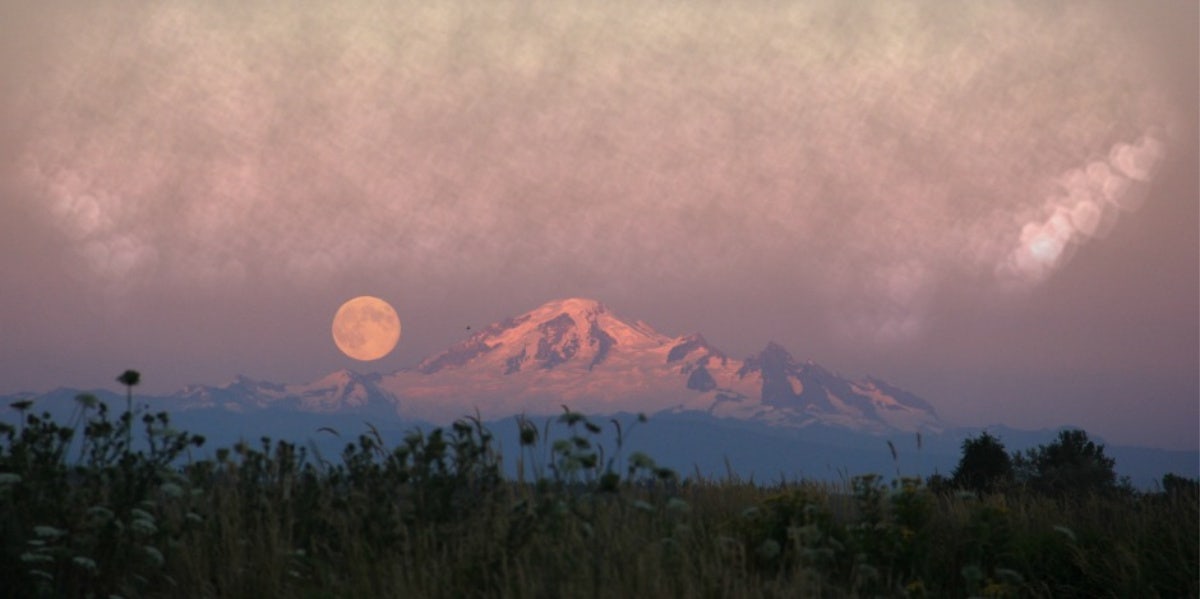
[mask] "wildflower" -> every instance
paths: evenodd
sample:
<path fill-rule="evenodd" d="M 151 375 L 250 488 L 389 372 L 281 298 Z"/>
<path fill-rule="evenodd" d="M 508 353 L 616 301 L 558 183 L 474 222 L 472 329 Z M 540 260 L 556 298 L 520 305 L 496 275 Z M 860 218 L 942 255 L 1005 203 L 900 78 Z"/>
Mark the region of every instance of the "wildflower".
<path fill-rule="evenodd" d="M 160 485 L 160 490 L 163 494 L 173 498 L 177 498 L 183 496 L 183 490 L 178 484 L 167 482 Z"/>
<path fill-rule="evenodd" d="M 873 580 L 879 577 L 879 570 L 870 564 L 864 563 L 858 564 L 858 575 L 864 580 Z"/>
<path fill-rule="evenodd" d="M 771 560 L 777 557 L 781 552 L 782 548 L 780 544 L 773 539 L 766 539 L 759 546 L 756 551 L 760 558 L 767 560 Z"/>
<path fill-rule="evenodd" d="M 86 514 L 89 519 L 106 522 L 114 517 L 114 513 L 106 507 L 97 505 L 92 507 L 87 510 Z"/>
<path fill-rule="evenodd" d="M 143 549 L 146 555 L 155 566 L 162 566 L 165 561 L 164 557 L 158 549 L 152 546 L 144 546 Z"/>
<path fill-rule="evenodd" d="M 990 581 L 981 591 L 981 595 L 984 597 L 1002 597 L 1011 596 L 1011 590 L 1006 584 Z"/>
<path fill-rule="evenodd" d="M 677 497 L 672 497 L 667 501 L 666 507 L 668 511 L 683 513 L 690 510 L 690 505 L 685 501 Z"/>
<path fill-rule="evenodd" d="M 984 579 L 984 571 L 978 565 L 972 564 L 963 567 L 961 573 L 964 579 L 971 583 L 976 583 Z"/>
<path fill-rule="evenodd" d="M 131 522 L 130 526 L 134 532 L 144 535 L 150 535 L 157 532 L 157 528 L 152 521 L 143 519 L 136 519 Z"/>
<path fill-rule="evenodd" d="M 531 424 L 523 421 L 520 425 L 520 444 L 523 446 L 530 446 L 536 444 L 538 436 L 537 428 Z"/>
<path fill-rule="evenodd" d="M 1009 584 L 1018 585 L 1024 582 L 1023 576 L 1018 572 L 1014 570 L 1006 568 L 995 568 L 995 575 L 1001 582 Z"/>
<path fill-rule="evenodd" d="M 634 470 L 644 468 L 648 469 L 656 467 L 654 460 L 644 453 L 640 452 L 635 452 L 629 456 L 628 461 L 630 470 Z"/>
<path fill-rule="evenodd" d="M 906 585 L 905 590 L 906 594 L 910 596 L 923 596 L 926 592 L 925 585 L 921 579 L 916 579 L 911 581 Z"/>
<path fill-rule="evenodd" d="M 52 563 L 53 559 L 52 557 L 43 553 L 35 552 L 23 552 L 20 557 L 21 561 L 28 563 Z"/>
<path fill-rule="evenodd" d="M 1075 542 L 1076 540 L 1076 536 L 1074 532 L 1069 528 L 1061 525 L 1057 525 L 1052 528 L 1056 531 L 1066 536 L 1070 541 Z"/>
<path fill-rule="evenodd" d="M 38 537 L 45 538 L 57 538 L 66 534 L 66 532 L 51 526 L 42 525 L 34 526 L 34 532 Z"/>
<path fill-rule="evenodd" d="M 72 559 L 72 562 L 81 568 L 89 572 L 97 572 L 97 565 L 95 561 L 85 556 L 77 556 Z"/>
<path fill-rule="evenodd" d="M 620 477 L 617 473 L 609 471 L 600 477 L 599 484 L 599 490 L 603 492 L 616 492 L 620 481 Z"/>

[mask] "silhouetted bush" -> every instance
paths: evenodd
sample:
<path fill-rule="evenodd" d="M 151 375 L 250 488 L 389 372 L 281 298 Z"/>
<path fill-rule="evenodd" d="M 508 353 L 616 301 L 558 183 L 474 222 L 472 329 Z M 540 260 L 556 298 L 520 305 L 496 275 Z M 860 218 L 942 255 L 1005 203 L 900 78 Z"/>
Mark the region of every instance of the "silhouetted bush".
<path fill-rule="evenodd" d="M 1110 493 L 1119 489 L 1114 468 L 1115 460 L 1104 455 L 1104 446 L 1089 440 L 1085 430 L 1061 430 L 1055 442 L 1013 455 L 1013 465 L 1017 480 L 1035 491 L 1059 497 L 1070 495 L 1081 496 L 1096 493 Z"/>
<path fill-rule="evenodd" d="M 952 483 L 955 487 L 980 493 L 991 492 L 1003 489 L 1013 480 L 1013 463 L 1001 440 L 984 431 L 979 437 L 964 440 L 962 444 L 962 456 L 953 474 Z"/>
<path fill-rule="evenodd" d="M 862 475 L 840 484 L 803 482 L 766 487 L 734 480 L 683 479 L 642 453 L 620 454 L 630 428 L 613 419 L 616 445 L 606 445 L 608 428 L 569 410 L 541 426 L 519 417 L 516 470 L 531 476 L 505 480 L 492 435 L 476 418 L 463 419 L 444 429 L 409 432 L 392 449 L 372 426 L 332 462 L 285 441 L 242 442 L 216 451 L 214 459 L 191 460 L 186 451 L 203 440 L 171 429 L 166 414 L 124 414 L 113 420 L 93 396 L 79 396 L 80 414 L 64 427 L 19 401 L 20 423 L 0 426 L 0 597 L 53 596 L 195 597 L 292 596 L 548 597 L 771 596 L 804 597 L 884 596 L 989 597 L 1196 596 L 1200 591 L 1200 507 L 1194 499 L 1195 481 L 1175 476 L 1164 479 L 1164 493 L 1137 495 L 1091 494 L 1069 503 L 1015 486 L 1006 493 L 935 493 L 918 479 Z M 1102 450 L 1076 435 L 1065 435 L 1056 443 L 1028 453 L 1027 461 L 1059 474 L 1081 454 L 1095 467 L 1112 467 Z M 129 425 L 143 422 L 146 436 L 131 447 Z"/>
<path fill-rule="evenodd" d="M 1200 480 L 1193 478 L 1189 478 L 1171 473 L 1167 473 L 1162 480 L 1162 486 L 1164 493 L 1170 496 L 1189 497 L 1200 497 Z"/>

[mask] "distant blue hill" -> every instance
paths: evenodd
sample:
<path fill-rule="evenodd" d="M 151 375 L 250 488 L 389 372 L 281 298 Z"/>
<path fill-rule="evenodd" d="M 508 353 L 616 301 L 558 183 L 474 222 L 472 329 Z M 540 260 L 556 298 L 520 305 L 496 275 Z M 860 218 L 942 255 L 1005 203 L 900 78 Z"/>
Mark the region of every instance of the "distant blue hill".
<path fill-rule="evenodd" d="M 616 427 L 609 421 L 616 418 L 625 434 L 620 460 L 639 450 L 685 477 L 698 475 L 715 481 L 731 477 L 763 483 L 804 479 L 841 483 L 858 474 L 877 473 L 887 477 L 949 475 L 957 465 L 963 440 L 980 434 L 982 427 L 961 427 L 933 433 L 916 433 L 872 434 L 821 425 L 797 429 L 768 426 L 754 421 L 716 418 L 700 412 L 663 412 L 640 424 L 635 414 L 597 415 L 591 419 L 605 429 L 600 438 L 609 457 L 616 454 Z M 207 437 L 206 445 L 192 453 L 195 458 L 209 457 L 218 447 L 227 447 L 241 439 L 257 445 L 262 437 L 295 442 L 320 454 L 323 459 L 336 463 L 346 445 L 375 427 L 389 447 L 401 444 L 404 435 L 416 429 L 430 431 L 437 425 L 424 421 L 398 418 L 393 412 L 366 409 L 352 413 L 312 413 L 283 406 L 240 413 L 215 408 L 172 411 L 166 399 L 138 397 L 134 403 L 154 411 L 169 411 L 173 427 Z M 1118 476 L 1128 476 L 1136 487 L 1153 491 L 1167 472 L 1195 478 L 1200 474 L 1200 451 L 1179 451 L 1105 444 L 1106 454 L 1115 459 Z M 1059 429 L 1024 430 L 994 424 L 986 429 L 1014 452 L 1053 442 Z M 76 410 L 77 389 L 61 389 L 38 395 L 30 412 L 48 412 L 61 423 L 67 423 Z M 496 440 L 511 474 L 520 453 L 516 416 L 484 422 Z M 528 418 L 555 439 L 569 436 L 569 431 L 553 415 Z M 125 408 L 125 395 L 102 390 L 90 392 L 109 405 L 113 418 Z M 7 405 L 33 394 L 0 396 L 0 421 L 15 424 L 18 413 Z M 545 460 L 547 442 L 534 452 Z"/>

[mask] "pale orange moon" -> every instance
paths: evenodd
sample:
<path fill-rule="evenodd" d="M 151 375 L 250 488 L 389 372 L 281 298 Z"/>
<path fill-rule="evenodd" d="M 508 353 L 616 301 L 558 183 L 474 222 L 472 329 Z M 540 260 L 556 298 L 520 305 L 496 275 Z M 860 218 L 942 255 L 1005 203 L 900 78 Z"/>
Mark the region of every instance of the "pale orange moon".
<path fill-rule="evenodd" d="M 338 348 L 348 356 L 356 360 L 369 361 L 380 359 L 388 354 L 393 350 L 401 336 L 401 325 L 399 317 L 391 305 L 379 298 L 370 296 L 360 296 L 344 302 L 335 314 L 332 325 L 332 336 Z"/>

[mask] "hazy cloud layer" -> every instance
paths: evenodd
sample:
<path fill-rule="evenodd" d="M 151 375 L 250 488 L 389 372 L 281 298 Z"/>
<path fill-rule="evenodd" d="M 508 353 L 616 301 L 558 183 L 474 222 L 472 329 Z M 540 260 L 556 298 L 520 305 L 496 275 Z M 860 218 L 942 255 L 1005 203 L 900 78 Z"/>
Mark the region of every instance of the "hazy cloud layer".
<path fill-rule="evenodd" d="M 701 2 L 347 2 L 305 6 L 250 2 L 0 2 L 0 390 L 110 386 L 126 367 L 143 370 L 143 391 L 167 393 L 189 383 L 221 384 L 239 374 L 276 381 L 302 382 L 353 364 L 332 344 L 329 322 L 341 301 L 364 293 L 392 300 L 404 321 L 404 336 L 394 353 L 366 367 L 384 372 L 414 364 L 486 324 L 565 295 L 587 295 L 673 335 L 698 331 L 735 358 L 758 352 L 769 339 L 849 375 L 873 374 L 929 399 L 949 421 L 1044 426 L 1074 423 L 1115 441 L 1196 447 L 1200 348 L 1200 191 L 1197 176 L 1198 8 L 1189 0 L 973 3 L 797 1 Z"/>
<path fill-rule="evenodd" d="M 763 264 L 820 282 L 838 330 L 854 339 L 897 340 L 921 333 L 930 299 L 948 277 L 971 276 L 1002 289 L 1024 288 L 1049 278 L 1081 244 L 1104 235 L 1140 202 L 1160 160 L 1176 141 L 1178 114 L 1138 45 L 1093 4 L 969 3 L 949 12 L 942 2 L 666 3 L 622 2 L 465 2 L 336 3 L 301 12 L 277 3 L 173 3 L 101 6 L 45 16 L 7 69 L 24 74 L 24 90 L 8 100 L 24 197 L 76 248 L 77 265 L 96 288 L 136 290 L 138 285 L 235 286 L 250 278 L 304 286 L 349 269 L 428 282 L 498 271 L 569 270 L 602 280 L 641 281 L 702 266 L 705 277 L 738 280 Z"/>

